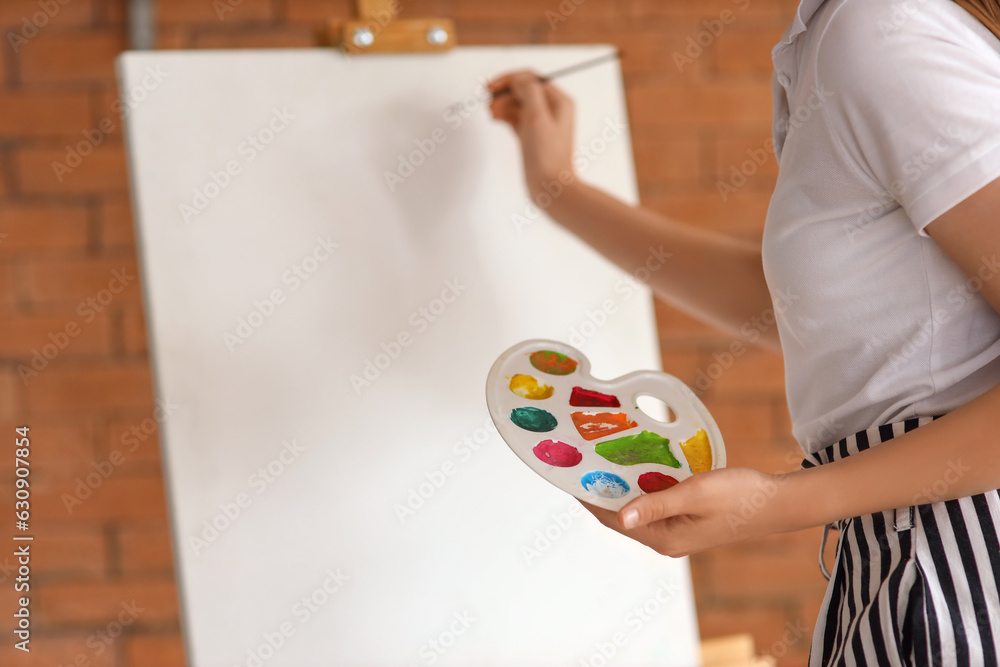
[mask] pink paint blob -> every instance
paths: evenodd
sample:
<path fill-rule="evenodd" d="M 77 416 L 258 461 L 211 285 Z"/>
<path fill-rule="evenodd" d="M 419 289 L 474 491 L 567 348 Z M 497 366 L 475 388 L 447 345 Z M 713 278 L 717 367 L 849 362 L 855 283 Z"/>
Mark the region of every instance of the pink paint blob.
<path fill-rule="evenodd" d="M 547 440 L 543 440 L 532 449 L 537 458 L 544 462 L 557 467 L 571 467 L 577 465 L 582 461 L 582 455 L 575 447 L 559 441 Z"/>

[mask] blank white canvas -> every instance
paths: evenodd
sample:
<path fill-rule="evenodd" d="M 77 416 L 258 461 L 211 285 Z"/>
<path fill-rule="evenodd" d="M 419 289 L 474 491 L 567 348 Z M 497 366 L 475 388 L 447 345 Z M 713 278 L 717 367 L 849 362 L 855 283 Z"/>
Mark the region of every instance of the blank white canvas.
<path fill-rule="evenodd" d="M 687 560 L 666 558 L 605 528 L 517 459 L 490 426 L 484 395 L 488 369 L 502 350 L 526 338 L 551 338 L 575 344 L 591 359 L 595 376 L 607 378 L 660 365 L 650 291 L 529 206 L 516 140 L 509 128 L 490 119 L 481 82 L 501 72 L 526 67 L 545 73 L 606 53 L 609 46 L 462 47 L 449 53 L 352 57 L 327 49 L 124 53 L 118 61 L 121 91 L 128 102 L 127 142 L 157 396 L 177 406 L 160 428 L 189 662 L 195 667 L 453 665 L 463 666 L 696 665 L 698 636 Z M 632 203 L 637 197 L 619 65 L 607 63 L 558 81 L 577 101 L 576 143 L 581 177 Z M 401 160 L 420 166 L 391 189 L 385 173 L 399 170 Z"/>

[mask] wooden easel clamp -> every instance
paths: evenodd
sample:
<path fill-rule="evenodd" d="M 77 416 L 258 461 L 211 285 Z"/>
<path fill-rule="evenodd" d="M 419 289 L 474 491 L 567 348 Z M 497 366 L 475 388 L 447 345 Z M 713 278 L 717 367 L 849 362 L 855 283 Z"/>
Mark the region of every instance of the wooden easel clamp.
<path fill-rule="evenodd" d="M 454 22 L 450 19 L 419 19 L 395 20 L 400 8 L 400 0 L 356 0 L 358 15 L 357 20 L 331 20 L 328 25 L 330 43 L 353 55 L 369 53 L 430 52 L 448 51 L 456 45 Z"/>

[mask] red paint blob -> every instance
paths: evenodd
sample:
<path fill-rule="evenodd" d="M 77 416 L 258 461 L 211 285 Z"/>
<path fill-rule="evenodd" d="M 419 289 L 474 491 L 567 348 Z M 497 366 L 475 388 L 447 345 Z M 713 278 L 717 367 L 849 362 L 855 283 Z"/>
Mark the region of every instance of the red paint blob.
<path fill-rule="evenodd" d="M 580 407 L 620 407 L 621 405 L 617 397 L 592 390 L 585 389 L 581 387 L 573 387 L 571 392 L 570 405 Z"/>
<path fill-rule="evenodd" d="M 650 493 L 667 489 L 679 483 L 675 478 L 656 472 L 648 472 L 641 475 L 638 479 L 638 485 L 643 492 Z"/>
<path fill-rule="evenodd" d="M 560 441 L 544 440 L 533 448 L 533 452 L 538 459 L 551 465 L 559 467 L 571 467 L 579 464 L 582 460 L 582 454 L 574 447 Z"/>

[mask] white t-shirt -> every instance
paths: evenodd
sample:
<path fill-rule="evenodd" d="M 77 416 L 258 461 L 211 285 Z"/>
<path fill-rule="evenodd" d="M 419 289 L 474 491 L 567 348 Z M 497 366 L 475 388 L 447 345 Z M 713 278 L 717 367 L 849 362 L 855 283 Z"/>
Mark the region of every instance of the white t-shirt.
<path fill-rule="evenodd" d="M 845 436 L 873 426 L 914 417 L 943 414 L 980 395 L 1000 381 L 1000 315 L 980 296 L 978 279 L 971 281 L 923 230 L 927 224 L 1000 176 L 1000 39 L 952 0 L 804 0 L 792 25 L 774 50 L 775 146 L 781 168 L 763 234 L 764 271 L 773 297 L 786 370 L 786 386 L 795 437 L 806 452 L 815 452 Z M 1000 279 L 1000 259 L 988 253 L 979 269 L 982 280 Z"/>

